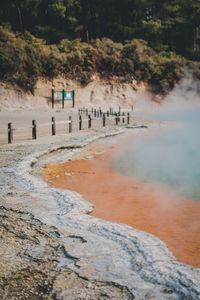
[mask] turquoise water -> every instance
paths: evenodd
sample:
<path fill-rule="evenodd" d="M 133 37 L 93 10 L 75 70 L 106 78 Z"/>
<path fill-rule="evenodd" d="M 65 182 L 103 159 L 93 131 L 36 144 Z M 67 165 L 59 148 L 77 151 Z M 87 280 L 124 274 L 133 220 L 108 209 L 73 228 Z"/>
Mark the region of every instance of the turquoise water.
<path fill-rule="evenodd" d="M 200 201 L 200 108 L 194 108 L 196 109 L 179 112 L 164 112 L 158 115 L 152 115 L 151 117 L 164 120 L 177 120 L 183 122 L 183 126 L 173 129 L 167 131 L 163 130 L 161 134 L 156 136 L 148 137 L 137 139 L 133 137 L 130 141 L 126 152 L 116 158 L 113 162 L 113 168 L 122 173 L 136 178 L 145 182 L 154 183 L 158 183 L 175 192 L 177 195 L 198 201 Z"/>

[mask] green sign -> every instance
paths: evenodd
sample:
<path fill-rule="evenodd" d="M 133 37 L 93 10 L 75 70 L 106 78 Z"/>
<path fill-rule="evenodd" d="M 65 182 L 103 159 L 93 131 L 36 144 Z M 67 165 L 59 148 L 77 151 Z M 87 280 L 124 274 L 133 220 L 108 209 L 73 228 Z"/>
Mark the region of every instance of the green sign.
<path fill-rule="evenodd" d="M 65 91 L 64 94 L 64 99 L 67 100 L 73 100 L 74 96 L 74 91 L 68 91 L 70 92 Z"/>
<path fill-rule="evenodd" d="M 66 100 L 73 101 L 74 97 L 74 91 L 64 91 L 64 100 Z M 54 97 L 54 101 L 61 101 L 63 98 L 63 91 L 54 91 L 53 93 Z"/>

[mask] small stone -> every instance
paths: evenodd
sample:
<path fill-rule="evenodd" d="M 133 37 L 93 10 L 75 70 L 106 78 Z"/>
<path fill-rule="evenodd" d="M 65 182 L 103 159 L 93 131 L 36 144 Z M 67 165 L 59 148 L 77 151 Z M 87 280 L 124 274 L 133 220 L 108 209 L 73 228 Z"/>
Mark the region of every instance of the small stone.
<path fill-rule="evenodd" d="M 88 288 L 92 288 L 93 286 L 91 282 L 88 283 Z"/>
<path fill-rule="evenodd" d="M 170 288 L 166 288 L 161 291 L 161 292 L 165 294 L 172 294 L 173 292 L 174 291 Z"/>

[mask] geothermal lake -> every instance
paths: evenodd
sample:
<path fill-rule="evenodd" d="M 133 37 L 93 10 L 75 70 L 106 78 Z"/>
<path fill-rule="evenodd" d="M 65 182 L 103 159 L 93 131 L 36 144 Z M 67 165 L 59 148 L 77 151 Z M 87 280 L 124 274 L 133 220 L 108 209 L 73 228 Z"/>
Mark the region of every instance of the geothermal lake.
<path fill-rule="evenodd" d="M 104 139 L 90 145 L 82 155 L 68 162 L 59 164 L 50 164 L 44 171 L 44 177 L 50 186 L 74 190 L 82 194 L 85 199 L 94 204 L 93 216 L 107 220 L 124 223 L 136 228 L 153 234 L 161 238 L 180 261 L 200 268 L 200 183 L 200 154 L 199 123 L 200 109 L 190 110 L 180 112 L 176 112 L 153 114 L 149 118 L 178 121 L 177 125 L 159 131 L 155 134 L 148 135 L 148 128 L 136 130 L 145 130 L 147 134 L 136 136 L 132 133 L 135 129 L 130 130 L 127 134 L 117 137 Z"/>
<path fill-rule="evenodd" d="M 195 200 L 200 202 L 200 128 L 200 109 L 198 108 L 194 110 L 190 109 L 181 113 L 182 114 L 173 111 L 170 113 L 160 113 L 157 117 L 161 119 L 178 121 L 182 122 L 178 128 L 173 128 L 173 130 L 165 131 L 155 136 L 147 137 L 140 139 L 135 142 L 134 138 L 129 140 L 127 150 L 113 160 L 112 167 L 119 172 L 129 176 L 133 176 L 142 181 L 149 183 L 156 183 L 164 186 L 174 191 L 179 196 Z M 150 117 L 156 118 L 156 114 L 155 114 Z"/>

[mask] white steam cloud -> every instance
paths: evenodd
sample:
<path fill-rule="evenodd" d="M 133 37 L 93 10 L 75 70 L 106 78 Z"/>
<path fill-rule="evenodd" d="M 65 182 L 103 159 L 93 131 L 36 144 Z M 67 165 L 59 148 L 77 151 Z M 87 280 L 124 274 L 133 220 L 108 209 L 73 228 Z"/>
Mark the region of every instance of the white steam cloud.
<path fill-rule="evenodd" d="M 143 181 L 159 183 L 177 192 L 180 196 L 200 201 L 200 112 L 200 84 L 189 79 L 184 79 L 165 99 L 159 109 L 152 111 L 145 112 L 146 117 L 163 120 L 181 121 L 183 126 L 167 130 L 156 136 L 140 138 L 139 141 L 133 138 L 126 153 L 120 156 L 114 163 L 114 168 L 127 175 L 133 176 Z"/>

